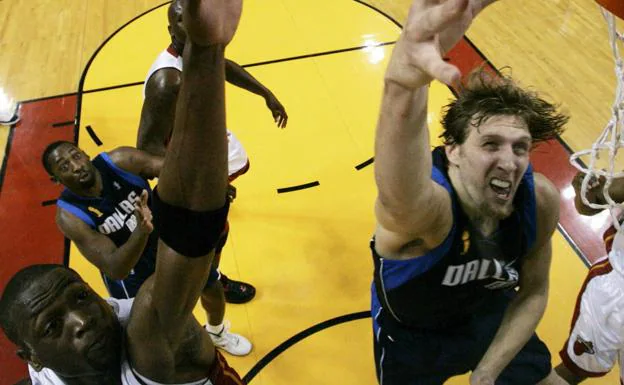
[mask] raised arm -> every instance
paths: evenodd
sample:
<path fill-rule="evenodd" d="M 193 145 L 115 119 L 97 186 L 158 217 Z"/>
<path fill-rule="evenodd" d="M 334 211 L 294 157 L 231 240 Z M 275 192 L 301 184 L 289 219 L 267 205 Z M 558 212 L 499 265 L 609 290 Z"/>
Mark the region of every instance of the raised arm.
<path fill-rule="evenodd" d="M 226 59 L 225 68 L 225 73 L 227 82 L 244 89 L 250 92 L 258 95 L 264 98 L 267 106 L 269 108 L 278 127 L 283 128 L 287 125 L 288 116 L 283 106 L 271 91 L 256 79 L 240 65 L 230 60 Z"/>
<path fill-rule="evenodd" d="M 173 128 L 175 113 L 175 106 L 181 82 L 181 72 L 174 68 L 162 68 L 154 73 L 147 81 L 141 114 L 136 147 L 153 155 L 164 156 L 166 152 L 166 143 L 170 136 Z"/>
<path fill-rule="evenodd" d="M 534 332 L 543 315 L 547 303 L 549 284 L 549 276 L 552 252 L 551 237 L 557 226 L 559 215 L 559 193 L 552 183 L 540 174 L 535 173 L 535 186 L 537 209 L 537 236 L 535 245 L 523 261 L 518 293 L 509 304 L 499 328 L 490 346 L 471 376 L 471 384 L 493 384 L 497 377 L 528 341 Z"/>
<path fill-rule="evenodd" d="M 116 165 L 124 170 L 147 179 L 157 178 L 160 174 L 164 161 L 164 157 L 151 154 L 132 147 L 119 147 L 108 153 L 109 156 Z"/>
<path fill-rule="evenodd" d="M 176 382 L 178 349 L 185 342 L 201 341 L 202 346 L 194 345 L 194 355 L 214 357 L 214 350 L 202 347 L 211 346 L 207 334 L 197 333 L 200 327 L 191 315 L 206 281 L 214 252 L 214 247 L 223 228 L 227 214 L 226 193 L 228 172 L 227 167 L 227 143 L 225 125 L 225 68 L 224 51 L 237 27 L 242 7 L 242 0 L 188 0 L 184 3 L 183 20 L 188 35 L 184 50 L 184 70 L 176 107 L 174 130 L 159 179 L 154 208 L 158 221 L 159 239 L 156 272 L 142 287 L 136 298 L 127 334 L 132 365 L 141 373 L 158 382 Z M 189 330 L 196 332 L 189 336 Z"/>
<path fill-rule="evenodd" d="M 449 0 L 440 4 L 426 0 L 415 0 L 411 6 L 405 26 L 394 49 L 385 77 L 385 85 L 376 134 L 375 149 L 375 175 L 378 192 L 376 207 L 378 225 L 376 233 L 376 249 L 382 256 L 389 258 L 401 258 L 402 249 L 408 251 L 410 256 L 422 254 L 441 243 L 452 226 L 451 202 L 448 193 L 431 179 L 432 167 L 427 119 L 427 103 L 429 83 L 434 79 L 450 84 L 458 80 L 460 75 L 456 68 L 442 60 L 442 55 L 459 40 L 476 14 L 492 1 Z M 405 247 L 416 244 L 416 248 Z"/>
<path fill-rule="evenodd" d="M 107 236 L 100 234 L 74 215 L 61 208 L 57 208 L 56 222 L 61 232 L 75 244 L 82 254 L 86 258 L 108 277 L 115 279 L 124 279 L 139 260 L 147 243 L 150 234 L 153 229 L 150 210 L 147 206 L 147 192 L 144 191 L 134 213 L 137 218 L 137 226 L 126 243 L 118 247 Z"/>

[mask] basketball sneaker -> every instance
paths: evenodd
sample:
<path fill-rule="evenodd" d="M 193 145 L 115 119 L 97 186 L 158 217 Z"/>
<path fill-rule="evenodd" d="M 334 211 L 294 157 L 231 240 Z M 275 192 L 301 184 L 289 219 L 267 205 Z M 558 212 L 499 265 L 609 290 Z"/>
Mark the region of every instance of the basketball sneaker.
<path fill-rule="evenodd" d="M 217 334 L 210 332 L 207 324 L 205 327 L 212 340 L 216 347 L 230 354 L 237 356 L 244 356 L 250 353 L 252 346 L 249 340 L 242 336 L 229 331 L 230 327 L 230 322 L 226 321 L 220 333 Z"/>
<path fill-rule="evenodd" d="M 227 303 L 237 304 L 241 304 L 246 303 L 250 301 L 255 297 L 256 291 L 255 287 L 250 284 L 243 282 L 229 279 L 225 274 L 221 273 L 220 276 L 220 281 L 222 284 L 224 291 L 225 299 Z"/>

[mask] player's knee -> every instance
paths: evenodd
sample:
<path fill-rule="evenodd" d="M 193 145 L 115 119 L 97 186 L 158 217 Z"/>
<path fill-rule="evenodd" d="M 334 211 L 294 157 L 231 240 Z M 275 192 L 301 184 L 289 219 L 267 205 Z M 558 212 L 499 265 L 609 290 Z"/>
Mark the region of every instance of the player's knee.
<path fill-rule="evenodd" d="M 173 250 L 188 258 L 198 258 L 208 254 L 218 246 L 227 220 L 229 205 L 227 200 L 222 208 L 216 210 L 199 212 L 172 205 L 162 201 L 155 188 L 153 200 L 154 223 L 159 232 L 160 239 Z"/>

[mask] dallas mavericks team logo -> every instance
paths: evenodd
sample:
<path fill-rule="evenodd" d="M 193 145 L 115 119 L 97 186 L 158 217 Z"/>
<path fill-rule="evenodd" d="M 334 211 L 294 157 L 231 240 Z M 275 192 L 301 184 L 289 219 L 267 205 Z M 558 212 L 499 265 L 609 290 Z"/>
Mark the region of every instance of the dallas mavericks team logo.
<path fill-rule="evenodd" d="M 484 287 L 494 290 L 509 288 L 517 286 L 519 279 L 519 274 L 517 270 L 511 266 L 513 262 L 509 263 L 493 258 L 481 259 L 473 260 L 463 264 L 448 266 L 442 282 L 443 286 L 453 286 L 462 285 L 475 280 L 486 280 Z M 459 255 L 465 255 L 470 248 L 470 232 L 464 231 L 462 235 L 463 248 Z"/>
<path fill-rule="evenodd" d="M 98 231 L 103 234 L 109 234 L 120 230 L 126 227 L 132 232 L 137 228 L 137 221 L 134 214 L 135 202 L 141 201 L 140 198 L 135 191 L 131 191 L 126 199 L 121 201 L 115 208 L 115 212 L 108 216 L 100 226 L 98 226 Z"/>
<path fill-rule="evenodd" d="M 453 286 L 462 285 L 475 280 L 488 280 L 484 287 L 493 290 L 515 287 L 518 283 L 519 279 L 519 272 L 509 264 L 493 258 L 494 259 L 479 259 L 470 261 L 464 264 L 448 266 L 442 282 L 443 286 Z"/>

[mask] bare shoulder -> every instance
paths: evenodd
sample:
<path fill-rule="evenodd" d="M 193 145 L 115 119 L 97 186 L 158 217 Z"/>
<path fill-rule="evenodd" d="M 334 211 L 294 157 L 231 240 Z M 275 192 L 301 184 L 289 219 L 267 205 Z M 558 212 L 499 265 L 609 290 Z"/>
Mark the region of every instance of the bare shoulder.
<path fill-rule="evenodd" d="M 537 206 L 539 211 L 546 210 L 552 213 L 558 213 L 559 210 L 560 194 L 558 190 L 552 182 L 542 174 L 538 173 L 534 173 L 534 180 L 536 199 Z"/>
<path fill-rule="evenodd" d="M 534 173 L 534 179 L 536 202 L 536 206 L 538 225 L 538 236 L 550 237 L 550 235 L 556 228 L 559 218 L 560 194 L 558 190 L 550 180 L 540 173 Z"/>
<path fill-rule="evenodd" d="M 146 98 L 156 97 L 168 94 L 177 94 L 181 85 L 181 72 L 175 68 L 162 68 L 153 73 L 148 80 L 146 86 Z"/>
<path fill-rule="evenodd" d="M 75 226 L 81 222 L 76 216 L 61 207 L 57 206 L 56 214 L 55 219 L 57 224 L 63 233 L 67 236 L 67 232 L 75 228 Z"/>

